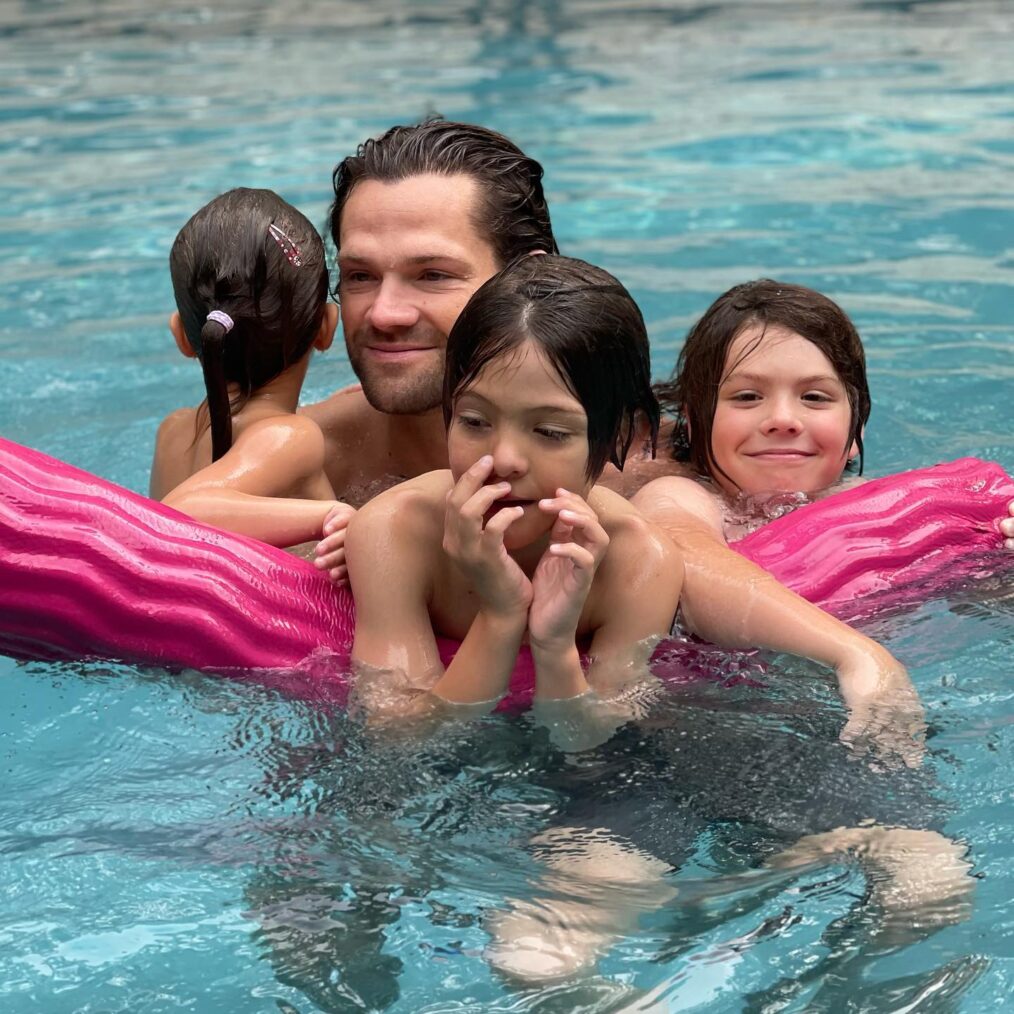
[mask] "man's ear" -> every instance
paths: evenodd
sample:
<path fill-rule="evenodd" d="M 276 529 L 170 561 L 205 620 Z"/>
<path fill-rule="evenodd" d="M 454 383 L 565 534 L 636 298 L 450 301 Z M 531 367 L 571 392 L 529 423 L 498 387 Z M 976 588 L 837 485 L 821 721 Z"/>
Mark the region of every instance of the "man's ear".
<path fill-rule="evenodd" d="M 169 321 L 169 328 L 174 338 L 179 351 L 185 356 L 189 358 L 196 358 L 197 354 L 190 342 L 183 327 L 181 319 L 178 311 L 174 311 L 170 316 Z"/>
<path fill-rule="evenodd" d="M 333 343 L 339 317 L 339 309 L 337 305 L 331 302 L 325 304 L 324 311 L 319 330 L 312 346 L 320 351 L 326 351 Z"/>

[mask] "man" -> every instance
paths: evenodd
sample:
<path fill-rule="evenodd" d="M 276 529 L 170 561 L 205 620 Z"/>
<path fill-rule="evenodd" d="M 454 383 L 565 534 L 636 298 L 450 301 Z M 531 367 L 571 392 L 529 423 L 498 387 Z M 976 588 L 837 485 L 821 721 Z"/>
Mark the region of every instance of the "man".
<path fill-rule="evenodd" d="M 335 169 L 330 228 L 338 253 L 338 293 L 348 356 L 361 385 L 346 389 L 305 410 L 320 426 L 327 442 L 326 467 L 335 493 L 355 507 L 402 479 L 447 466 L 445 433 L 441 407 L 445 340 L 461 309 L 479 286 L 517 256 L 557 252 L 542 186 L 543 168 L 502 135 L 478 126 L 432 119 L 415 126 L 398 126 L 365 143 Z"/>

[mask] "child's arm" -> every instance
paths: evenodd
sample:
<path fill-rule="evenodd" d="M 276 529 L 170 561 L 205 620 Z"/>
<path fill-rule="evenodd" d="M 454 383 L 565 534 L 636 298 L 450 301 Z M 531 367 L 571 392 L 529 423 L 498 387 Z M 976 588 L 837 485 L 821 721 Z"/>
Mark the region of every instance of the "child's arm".
<path fill-rule="evenodd" d="M 578 626 L 599 565 L 607 551 L 610 539 L 594 511 L 582 497 L 561 488 L 554 497 L 540 501 L 539 509 L 556 517 L 550 536 L 550 543 L 532 578 L 532 601 L 528 616 L 530 645 L 535 671 L 535 701 L 568 700 L 590 690 L 582 667 L 576 642 Z"/>
<path fill-rule="evenodd" d="M 589 682 L 596 690 L 610 690 L 648 674 L 647 663 L 658 639 L 667 636 L 672 626 L 684 583 L 684 561 L 674 544 L 644 519 L 635 515 L 625 520 L 623 529 L 614 539 L 609 557 L 600 572 L 604 583 L 596 607 L 599 616 L 590 647 L 591 662 L 588 673 Z"/>
<path fill-rule="evenodd" d="M 999 526 L 1001 533 L 1005 538 L 1004 547 L 1008 550 L 1014 551 L 1014 499 L 1008 505 L 1008 516 L 1000 521 Z"/>
<path fill-rule="evenodd" d="M 668 633 L 677 605 L 683 577 L 683 563 L 670 540 L 633 511 L 612 527 L 612 539 L 603 546 L 587 619 L 593 628 L 587 677 L 582 671 L 575 644 L 576 618 L 554 652 L 539 642 L 543 617 L 536 615 L 540 605 L 539 572 L 534 576 L 535 598 L 530 615 L 530 631 L 536 674 L 534 715 L 549 728 L 552 740 L 565 751 L 591 748 L 611 736 L 618 726 L 639 716 L 639 700 L 614 693 L 633 683 L 642 683 L 651 676 L 648 664 L 657 640 Z M 584 502 L 579 500 L 572 513 L 592 512 Z M 554 505 L 567 499 L 559 497 L 545 504 Z M 575 609 L 580 615 L 583 597 Z"/>
<path fill-rule="evenodd" d="M 726 547 L 717 534 L 695 517 L 671 509 L 656 520 L 682 551 L 687 569 L 682 604 L 684 617 L 691 631 L 723 647 L 758 647 L 813 659 L 836 669 L 840 691 L 851 715 L 842 737 L 851 741 L 867 734 L 889 746 L 909 763 L 918 763 L 922 749 L 917 740 L 924 728 L 922 706 L 903 666 L 884 648 L 788 589 L 763 569 Z"/>
<path fill-rule="evenodd" d="M 396 487 L 367 504 L 350 523 L 345 543 L 349 574 L 357 608 L 353 658 L 359 665 L 404 674 L 413 684 L 421 680 L 436 697 L 455 704 L 491 704 L 501 698 L 506 691 L 526 627 L 530 584 L 503 548 L 503 533 L 517 515 L 505 510 L 483 525 L 484 515 L 504 491 L 497 485 L 483 485 L 491 470 L 491 459 L 484 458 L 466 472 L 446 497 L 446 512 L 437 525 L 432 520 L 435 508 L 413 483 Z M 446 555 L 465 576 L 479 603 L 477 614 L 450 665 L 444 670 L 439 658 L 430 613 L 430 584 L 441 553 Z"/>
<path fill-rule="evenodd" d="M 310 419 L 293 415 L 264 421 L 250 427 L 240 436 L 227 454 L 182 482 L 163 498 L 163 502 L 200 521 L 279 546 L 288 546 L 315 539 L 320 535 L 325 518 L 336 506 L 332 491 L 323 476 L 324 441 L 319 429 Z M 288 498 L 290 492 L 310 488 L 319 493 L 321 498 Z"/>
<path fill-rule="evenodd" d="M 544 701 L 571 698 L 592 689 L 610 690 L 648 673 L 636 665 L 646 663 L 645 641 L 667 635 L 672 624 L 683 580 L 683 562 L 672 542 L 633 510 L 613 522 L 614 535 L 611 541 L 591 506 L 578 495 L 559 489 L 556 497 L 539 502 L 541 510 L 557 514 L 549 548 L 533 576 L 533 599 L 529 614 L 529 636 L 536 673 L 535 699 Z M 581 669 L 576 643 L 578 624 L 592 595 L 586 618 L 593 629 L 590 651 L 592 659 L 587 678 Z"/>

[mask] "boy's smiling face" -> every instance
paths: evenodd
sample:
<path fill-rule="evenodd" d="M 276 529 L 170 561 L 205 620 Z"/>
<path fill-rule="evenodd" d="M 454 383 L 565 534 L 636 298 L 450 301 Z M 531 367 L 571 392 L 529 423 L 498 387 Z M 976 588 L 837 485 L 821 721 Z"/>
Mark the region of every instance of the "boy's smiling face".
<path fill-rule="evenodd" d="M 745 328 L 729 348 L 712 426 L 711 445 L 716 480 L 729 494 L 781 491 L 817 492 L 839 479 L 850 456 L 859 452 L 854 442 L 847 444 L 851 423 L 851 409 L 844 386 L 826 356 L 810 341 L 783 327 L 755 324 Z"/>

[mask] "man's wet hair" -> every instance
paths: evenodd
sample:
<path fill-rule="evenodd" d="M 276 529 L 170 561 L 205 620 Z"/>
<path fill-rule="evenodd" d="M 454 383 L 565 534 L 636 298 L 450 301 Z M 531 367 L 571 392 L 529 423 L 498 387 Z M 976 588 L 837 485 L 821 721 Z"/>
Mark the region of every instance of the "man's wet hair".
<path fill-rule="evenodd" d="M 320 329 L 328 293 L 328 278 L 323 241 L 307 218 L 271 190 L 236 188 L 217 197 L 194 214 L 178 233 L 170 254 L 170 270 L 177 308 L 187 337 L 202 366 L 207 394 L 207 415 L 212 429 L 213 461 L 225 454 L 232 444 L 232 416 L 240 410 L 252 393 L 305 357 Z M 215 310 L 233 321 L 229 328 L 209 315 Z M 204 411 L 198 413 L 198 433 L 204 424 Z M 230 401 L 228 384 L 236 385 L 236 395 Z"/>
<path fill-rule="evenodd" d="M 482 285 L 466 304 L 448 337 L 443 399 L 445 422 L 450 425 L 455 399 L 471 385 L 488 364 L 530 342 L 537 347 L 587 413 L 589 454 L 586 475 L 595 481 L 608 461 L 621 469 L 642 418 L 649 424 L 652 449 L 657 439 L 660 411 L 652 388 L 648 337 L 640 310 L 624 286 L 609 273 L 580 260 L 557 256 L 529 256 L 516 261 Z"/>
<path fill-rule="evenodd" d="M 489 242 L 501 268 L 520 256 L 535 252 L 558 253 L 542 183 L 543 167 L 500 133 L 472 124 L 449 121 L 433 116 L 416 125 L 394 126 L 380 137 L 367 140 L 333 169 L 334 200 L 329 215 L 330 233 L 340 253 L 340 223 L 345 204 L 357 185 L 366 180 L 394 183 L 421 174 L 464 175 L 474 180 L 480 189 L 473 220 L 477 233 Z"/>
<path fill-rule="evenodd" d="M 712 428 L 721 382 L 738 364 L 725 365 L 729 348 L 746 329 L 759 323 L 762 332 L 740 358 L 744 359 L 755 349 L 771 326 L 794 332 L 815 345 L 827 358 L 845 389 L 852 415 L 845 450 L 855 443 L 858 449 L 858 470 L 861 475 L 863 464 L 863 430 L 871 410 L 864 349 L 859 334 L 847 314 L 830 298 L 812 289 L 768 279 L 760 279 L 735 286 L 720 296 L 688 333 L 671 379 L 655 386 L 663 410 L 675 417 L 671 448 L 674 459 L 688 462 L 700 475 L 724 474 L 712 455 Z"/>

